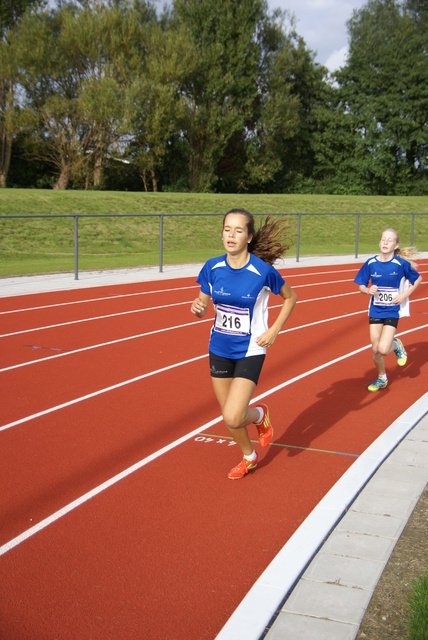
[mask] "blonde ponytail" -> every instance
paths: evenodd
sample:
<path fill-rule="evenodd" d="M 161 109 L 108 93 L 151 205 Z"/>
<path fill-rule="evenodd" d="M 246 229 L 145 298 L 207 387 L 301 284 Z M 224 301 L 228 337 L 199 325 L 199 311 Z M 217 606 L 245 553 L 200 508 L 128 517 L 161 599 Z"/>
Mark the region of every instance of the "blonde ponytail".
<path fill-rule="evenodd" d="M 416 269 L 417 267 L 415 260 L 417 260 L 419 256 L 417 248 L 413 246 L 402 248 L 399 247 L 393 252 L 398 256 L 406 260 L 411 264 L 412 268 Z M 395 235 L 397 244 L 399 244 L 399 236 L 397 230 L 393 228 L 385 228 L 381 234 L 381 239 L 385 232 L 393 232 Z"/>

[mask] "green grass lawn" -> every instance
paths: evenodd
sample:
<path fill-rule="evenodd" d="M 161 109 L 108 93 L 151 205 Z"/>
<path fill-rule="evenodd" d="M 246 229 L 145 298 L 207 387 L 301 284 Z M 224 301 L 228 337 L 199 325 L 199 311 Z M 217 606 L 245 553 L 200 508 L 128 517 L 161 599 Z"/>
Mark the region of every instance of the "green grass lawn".
<path fill-rule="evenodd" d="M 427 640 L 428 636 L 428 570 L 423 576 L 412 584 L 412 590 L 409 598 L 408 607 L 407 623 L 408 635 L 408 640 Z"/>
<path fill-rule="evenodd" d="M 408 213 L 427 214 L 415 216 L 414 243 L 422 252 L 428 250 L 428 197 L 372 197 L 304 195 L 245 195 L 136 193 L 88 191 L 64 191 L 8 189 L 0 191 L 0 276 L 69 271 L 74 271 L 74 215 L 78 214 L 78 240 L 79 270 L 87 270 L 159 265 L 160 229 L 159 214 L 163 214 L 163 264 L 175 264 L 205 261 L 209 257 L 222 253 L 221 234 L 221 216 L 200 214 L 223 214 L 232 207 L 244 207 L 256 214 L 279 213 L 289 216 L 291 246 L 288 255 L 295 256 L 297 247 L 297 213 L 315 213 L 324 215 L 301 215 L 299 256 L 354 254 L 356 243 L 356 215 L 338 215 L 361 213 L 359 227 L 359 254 L 376 252 L 381 231 L 387 225 L 398 229 L 402 246 L 410 245 L 412 216 L 398 215 Z M 128 214 L 146 214 L 134 217 Z M 122 214 L 114 218 L 110 214 Z M 29 216 L 21 219 L 13 216 Z"/>

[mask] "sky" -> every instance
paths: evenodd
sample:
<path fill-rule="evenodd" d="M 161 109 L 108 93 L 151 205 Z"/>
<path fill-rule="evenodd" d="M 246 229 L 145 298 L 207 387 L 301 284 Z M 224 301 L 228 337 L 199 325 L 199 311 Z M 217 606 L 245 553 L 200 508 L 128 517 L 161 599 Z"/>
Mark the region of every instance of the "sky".
<path fill-rule="evenodd" d="M 325 66 L 332 72 L 345 64 L 348 47 L 348 36 L 346 23 L 352 15 L 354 9 L 358 9 L 367 4 L 367 0 L 268 0 L 269 10 L 279 8 L 295 15 L 296 23 L 295 27 L 298 35 L 303 37 L 308 48 L 317 53 L 315 58 L 317 62 Z"/>

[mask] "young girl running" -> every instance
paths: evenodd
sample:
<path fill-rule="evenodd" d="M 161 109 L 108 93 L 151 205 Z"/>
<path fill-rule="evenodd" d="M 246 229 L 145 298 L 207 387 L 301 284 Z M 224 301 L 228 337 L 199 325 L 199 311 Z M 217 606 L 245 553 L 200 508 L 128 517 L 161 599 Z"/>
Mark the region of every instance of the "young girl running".
<path fill-rule="evenodd" d="M 368 259 L 359 271 L 354 281 L 358 284 L 360 292 L 371 296 L 369 304 L 369 325 L 373 359 L 377 370 L 378 378 L 367 387 L 369 391 L 374 392 L 384 388 L 388 385 L 384 357 L 394 352 L 399 366 L 404 366 L 407 361 L 407 354 L 400 339 L 396 338 L 395 334 L 400 316 L 409 316 L 409 297 L 419 285 L 422 280 L 412 261 L 416 254 L 416 248 L 410 247 L 400 250 L 398 233 L 395 229 L 387 228 L 382 233 L 379 245 L 380 249 L 380 254 Z"/>
<path fill-rule="evenodd" d="M 209 349 L 210 370 L 214 392 L 221 409 L 223 418 L 229 432 L 242 451 L 243 460 L 228 473 L 228 479 L 240 479 L 256 467 L 258 458 L 248 435 L 247 426 L 253 422 L 257 427 L 260 445 L 265 448 L 271 441 L 273 434 L 268 407 L 262 403 L 250 409 L 249 405 L 260 375 L 267 348 L 273 345 L 279 332 L 290 315 L 298 297 L 272 265 L 289 247 L 281 238 L 284 232 L 284 223 L 269 216 L 256 233 L 253 215 L 244 209 L 232 209 L 223 217 L 222 240 L 227 254 L 208 260 L 200 272 L 197 281 L 200 285 L 200 293 L 191 306 L 191 312 L 200 319 L 207 314 L 209 301 L 212 297 L 215 311 L 215 320 L 210 334 Z M 270 291 L 281 296 L 283 300 L 282 307 L 274 323 L 268 329 L 268 300 Z"/>

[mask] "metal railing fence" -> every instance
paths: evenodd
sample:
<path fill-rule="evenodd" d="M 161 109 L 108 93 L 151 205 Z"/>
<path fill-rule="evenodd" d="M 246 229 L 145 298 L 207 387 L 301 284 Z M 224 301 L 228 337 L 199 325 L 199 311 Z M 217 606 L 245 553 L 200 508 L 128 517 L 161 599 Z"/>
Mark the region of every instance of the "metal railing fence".
<path fill-rule="evenodd" d="M 42 219 L 69 218 L 74 220 L 74 277 L 78 281 L 79 273 L 79 219 L 102 218 L 124 218 L 128 217 L 147 218 L 159 218 L 159 271 L 163 272 L 164 226 L 164 219 L 170 217 L 181 217 L 212 216 L 223 217 L 225 213 L 158 213 L 140 214 L 136 213 L 122 214 L 68 214 L 22 214 L 0 215 L 0 220 L 23 219 Z M 297 217 L 296 258 L 297 263 L 300 259 L 300 253 L 302 226 L 302 218 L 309 216 L 355 216 L 356 220 L 355 235 L 355 258 L 359 257 L 360 216 L 411 216 L 411 235 L 410 244 L 414 245 L 415 225 L 416 216 L 428 216 L 428 212 L 313 212 L 278 212 L 270 215 L 274 216 Z M 266 217 L 269 213 L 257 213 L 252 214 L 256 217 L 262 216 Z"/>

